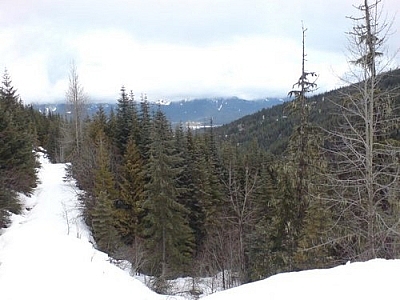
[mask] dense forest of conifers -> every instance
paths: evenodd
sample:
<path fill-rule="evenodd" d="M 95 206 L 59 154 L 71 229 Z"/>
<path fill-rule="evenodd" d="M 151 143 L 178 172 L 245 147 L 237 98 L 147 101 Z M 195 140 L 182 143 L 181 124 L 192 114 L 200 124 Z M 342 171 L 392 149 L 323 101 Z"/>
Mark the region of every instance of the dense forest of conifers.
<path fill-rule="evenodd" d="M 37 184 L 36 169 L 38 165 L 33 151 L 42 145 L 50 145 L 53 138 L 58 139 L 57 134 L 53 136 L 53 129 L 58 132 L 58 124 L 53 123 L 53 116 L 45 116 L 29 107 L 24 106 L 16 90 L 12 85 L 11 79 L 6 69 L 3 76 L 0 91 L 0 228 L 7 226 L 9 213 L 20 213 L 21 207 L 17 200 L 17 193 L 30 194 Z"/>
<path fill-rule="evenodd" d="M 315 89 L 314 73 L 304 71 L 305 55 L 303 51 L 303 67 L 300 78 L 291 91 L 292 102 L 265 110 L 219 128 L 207 126 L 200 130 L 193 130 L 182 125 L 173 128 L 161 110 L 152 113 L 145 95 L 138 100 L 122 86 L 119 97 L 117 110 L 107 116 L 101 108 L 92 119 L 85 115 L 83 108 L 86 99 L 75 68 L 71 69 L 67 100 L 72 111 L 69 116 L 45 115 L 23 106 L 12 85 L 9 76 L 5 72 L 0 97 L 0 137 L 3 142 L 0 151 L 0 209 L 2 225 L 6 227 L 7 211 L 18 212 L 17 192 L 29 194 L 36 185 L 35 169 L 36 165 L 32 148 L 43 147 L 53 162 L 69 162 L 69 175 L 74 177 L 80 190 L 79 197 L 85 221 L 92 230 L 97 247 L 116 259 L 129 259 L 135 271 L 156 276 L 158 290 L 162 291 L 164 280 L 185 275 L 206 276 L 229 270 L 224 277 L 224 287 L 260 279 L 280 272 L 333 266 L 348 261 L 360 261 L 378 257 L 398 258 L 400 254 L 400 150 L 398 113 L 400 77 L 399 70 L 383 73 L 377 70 L 381 44 L 378 38 L 379 24 L 370 12 L 378 7 L 366 2 L 358 8 L 364 17 L 355 20 L 359 25 L 353 35 L 356 41 L 358 58 L 354 63 L 358 80 L 345 88 L 308 98 L 307 94 Z"/>

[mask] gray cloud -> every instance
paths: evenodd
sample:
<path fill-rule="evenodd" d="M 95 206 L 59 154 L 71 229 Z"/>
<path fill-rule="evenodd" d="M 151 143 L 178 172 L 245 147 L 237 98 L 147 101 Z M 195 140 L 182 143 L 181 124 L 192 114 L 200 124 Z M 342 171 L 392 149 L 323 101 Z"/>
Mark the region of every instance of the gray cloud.
<path fill-rule="evenodd" d="M 300 50 L 302 21 L 308 29 L 306 41 L 309 67 L 319 73 L 322 88 L 329 89 L 336 85 L 333 72 L 340 74 L 345 67 L 346 33 L 351 27 L 351 21 L 345 17 L 356 13 L 352 6 L 360 1 L 338 0 L 170 0 L 69 0 L 47 1 L 1 0 L 0 5 L 0 37 L 3 41 L 0 47 L 0 67 L 7 66 L 27 99 L 38 97 L 42 93 L 50 97 L 63 97 L 70 61 L 75 60 L 88 91 L 93 94 L 110 95 L 123 84 L 158 97 L 173 97 L 191 93 L 199 95 L 226 93 L 245 95 L 284 94 L 298 76 L 301 56 Z M 385 5 L 389 16 L 397 10 L 397 0 L 386 0 Z M 391 49 L 400 46 L 400 33 L 390 36 Z M 28 83 L 26 77 L 31 73 L 37 76 Z M 400 28 L 399 22 L 395 20 L 394 29 Z M 25 74 L 21 74 L 25 68 L 30 68 Z"/>

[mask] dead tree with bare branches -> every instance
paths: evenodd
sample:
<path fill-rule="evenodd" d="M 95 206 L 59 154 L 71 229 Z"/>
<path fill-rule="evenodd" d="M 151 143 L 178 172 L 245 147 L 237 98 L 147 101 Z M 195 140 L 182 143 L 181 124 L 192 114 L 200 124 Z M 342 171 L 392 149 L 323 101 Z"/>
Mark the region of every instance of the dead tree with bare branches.
<path fill-rule="evenodd" d="M 387 66 L 384 59 L 385 43 L 388 36 L 389 23 L 382 18 L 381 0 L 370 1 L 364 0 L 362 4 L 356 7 L 361 17 L 350 17 L 354 24 L 353 29 L 349 34 L 350 48 L 350 74 L 353 79 L 349 89 L 343 93 L 341 101 L 335 104 L 339 112 L 338 125 L 334 131 L 329 131 L 330 139 L 325 150 L 331 167 L 328 179 L 330 187 L 329 201 L 334 212 L 336 225 L 332 229 L 332 242 L 342 258 L 355 260 L 366 260 L 379 257 L 392 258 L 398 256 L 400 247 L 400 206 L 398 202 L 400 176 L 399 172 L 400 144 L 390 137 L 398 118 L 394 104 L 394 91 L 385 89 L 381 83 L 382 74 Z"/>

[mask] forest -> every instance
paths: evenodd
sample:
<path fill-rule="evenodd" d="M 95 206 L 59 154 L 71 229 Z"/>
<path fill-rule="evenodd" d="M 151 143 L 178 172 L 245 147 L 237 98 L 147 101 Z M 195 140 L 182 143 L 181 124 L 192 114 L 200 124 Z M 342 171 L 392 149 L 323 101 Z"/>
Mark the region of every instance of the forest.
<path fill-rule="evenodd" d="M 88 117 L 83 108 L 88 99 L 80 82 L 76 66 L 71 66 L 66 101 L 70 108 L 71 115 L 43 114 L 23 104 L 6 70 L 3 76 L 0 99 L 0 226 L 6 227 L 9 213 L 19 213 L 18 193 L 30 194 L 36 185 L 36 162 L 33 150 L 46 152 L 52 162 L 69 162 L 69 175 L 77 181 L 82 212 L 87 225 L 91 228 L 97 247 L 115 259 L 129 260 L 135 272 L 155 276 L 154 288 L 161 293 L 168 279 L 184 276 L 201 277 L 224 273 L 224 288 L 265 278 L 281 272 L 330 267 L 350 261 L 364 261 L 375 258 L 398 258 L 400 254 L 400 163 L 400 147 L 398 117 L 400 70 L 389 71 L 382 53 L 386 36 L 379 18 L 379 0 L 370 5 L 367 0 L 356 9 L 361 17 L 353 18 L 354 26 L 351 35 L 354 59 L 348 63 L 354 78 L 344 88 L 310 97 L 318 85 L 317 74 L 306 70 L 305 28 L 303 28 L 303 52 L 299 79 L 288 91 L 293 100 L 217 128 L 212 123 L 200 130 L 186 128 L 183 124 L 173 127 L 162 111 L 151 112 L 148 98 L 143 95 L 138 99 L 124 87 L 120 89 L 117 110 L 107 115 L 101 107 L 93 117 Z"/>

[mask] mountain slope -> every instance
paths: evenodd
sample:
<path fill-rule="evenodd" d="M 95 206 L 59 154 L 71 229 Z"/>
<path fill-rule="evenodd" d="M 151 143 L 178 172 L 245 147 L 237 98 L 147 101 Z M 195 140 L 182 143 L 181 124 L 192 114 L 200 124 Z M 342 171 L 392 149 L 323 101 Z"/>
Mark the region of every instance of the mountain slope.
<path fill-rule="evenodd" d="M 298 123 L 298 118 L 291 113 L 292 109 L 289 101 L 269 108 L 263 109 L 255 113 L 248 115 L 217 128 L 214 132 L 222 139 L 226 139 L 235 144 L 247 145 L 255 139 L 261 147 L 278 155 L 284 153 L 294 125 Z M 309 121 L 315 125 L 328 129 L 332 129 L 332 126 L 337 123 L 339 117 L 336 105 L 334 104 L 342 100 L 347 95 L 355 92 L 353 86 L 347 86 L 342 88 L 309 97 L 307 101 L 310 109 Z M 392 71 L 381 74 L 380 77 L 379 88 L 393 92 L 395 99 L 393 110 L 398 110 L 400 106 L 400 68 Z"/>

